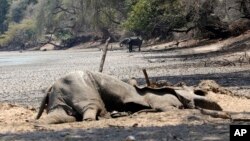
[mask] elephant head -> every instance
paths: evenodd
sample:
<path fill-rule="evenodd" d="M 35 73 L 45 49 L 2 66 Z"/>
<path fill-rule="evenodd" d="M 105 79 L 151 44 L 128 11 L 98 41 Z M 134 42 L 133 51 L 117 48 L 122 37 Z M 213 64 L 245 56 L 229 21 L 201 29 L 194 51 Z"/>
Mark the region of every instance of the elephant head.
<path fill-rule="evenodd" d="M 120 43 L 120 47 L 123 47 L 123 45 L 128 45 L 131 39 L 130 38 L 127 38 L 123 39 Z"/>

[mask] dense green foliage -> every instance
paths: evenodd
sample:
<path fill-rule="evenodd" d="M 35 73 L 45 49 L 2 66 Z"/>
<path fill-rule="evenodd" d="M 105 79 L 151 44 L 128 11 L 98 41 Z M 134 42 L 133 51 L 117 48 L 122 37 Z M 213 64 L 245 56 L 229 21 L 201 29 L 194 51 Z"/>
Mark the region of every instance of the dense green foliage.
<path fill-rule="evenodd" d="M 132 11 L 129 14 L 128 18 L 124 24 L 125 27 L 129 30 L 130 30 L 141 33 L 150 37 L 155 36 L 166 34 L 172 29 L 175 28 L 179 28 L 185 25 L 186 22 L 184 12 L 184 7 L 180 1 L 178 0 L 171 0 L 167 1 L 161 0 L 140 0 L 132 7 Z"/>
<path fill-rule="evenodd" d="M 147 39 L 152 38 L 159 37 L 163 39 L 173 36 L 172 32 L 179 32 L 186 33 L 193 29 L 203 34 L 206 33 L 210 38 L 212 33 L 214 37 L 225 36 L 229 35 L 228 29 L 229 23 L 234 20 L 229 18 L 229 10 L 236 9 L 241 12 L 243 17 L 249 18 L 250 8 L 249 0 L 233 0 L 229 2 L 225 0 L 208 0 L 204 1 L 190 0 L 126 0 L 81 0 L 0 0 L 0 46 L 10 46 L 17 47 L 29 44 L 31 46 L 54 41 L 63 45 L 61 46 L 70 46 L 82 41 L 96 39 L 100 39 L 104 40 L 111 36 L 113 40 L 119 40 L 119 38 L 133 33 Z M 232 14 L 231 18 L 235 18 L 235 14 Z M 223 9 L 214 9 L 219 6 Z M 228 20 L 228 23 L 225 24 L 224 20 Z M 219 15 L 214 13 L 219 11 Z"/>
<path fill-rule="evenodd" d="M 23 20 L 22 22 L 18 24 L 16 23 L 11 23 L 7 32 L 0 36 L 1 40 L 0 41 L 0 45 L 4 45 L 15 46 L 20 48 L 20 46 L 24 46 L 25 44 L 26 43 L 31 42 L 33 41 L 34 43 L 36 36 L 35 29 L 35 25 L 33 20 Z"/>
<path fill-rule="evenodd" d="M 6 29 L 6 22 L 5 22 L 7 15 L 9 7 L 9 5 L 8 0 L 0 0 L 0 34 L 4 32 Z"/>

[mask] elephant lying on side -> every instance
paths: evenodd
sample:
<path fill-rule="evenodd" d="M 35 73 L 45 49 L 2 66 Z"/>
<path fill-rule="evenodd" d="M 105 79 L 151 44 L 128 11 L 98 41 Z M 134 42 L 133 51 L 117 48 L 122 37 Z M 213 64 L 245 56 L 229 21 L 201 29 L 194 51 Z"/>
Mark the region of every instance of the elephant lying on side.
<path fill-rule="evenodd" d="M 138 46 L 140 52 L 140 49 L 142 44 L 142 40 L 138 37 L 131 37 L 123 39 L 120 43 L 120 47 L 123 47 L 123 45 L 127 45 L 129 48 L 129 52 L 132 52 L 132 47 L 134 46 Z"/>
<path fill-rule="evenodd" d="M 171 107 L 182 108 L 194 108 L 198 107 L 207 109 L 218 110 L 222 110 L 220 106 L 216 103 L 207 99 L 203 94 L 197 95 L 192 87 L 182 86 L 184 87 L 167 87 L 155 89 L 146 87 L 140 88 L 136 86 L 132 86 L 113 77 L 102 73 L 86 71 L 80 71 L 69 74 L 58 80 L 50 87 L 48 89 L 45 96 L 42 101 L 36 120 L 40 118 L 45 108 L 48 114 L 47 118 L 41 120 L 41 122 L 50 123 L 61 123 L 88 120 L 97 120 L 98 118 L 107 116 L 109 112 L 116 111 L 125 111 L 134 113 L 146 109 L 154 109 L 158 111 L 168 111 Z"/>

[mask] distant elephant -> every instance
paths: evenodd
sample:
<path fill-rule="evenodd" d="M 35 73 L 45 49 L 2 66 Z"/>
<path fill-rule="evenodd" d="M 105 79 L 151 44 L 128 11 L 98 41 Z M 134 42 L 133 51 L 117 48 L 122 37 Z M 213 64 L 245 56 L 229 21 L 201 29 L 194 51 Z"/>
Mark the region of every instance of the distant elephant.
<path fill-rule="evenodd" d="M 134 46 L 138 46 L 139 48 L 139 52 L 142 44 L 142 40 L 138 37 L 130 37 L 128 38 L 124 38 L 120 43 L 120 47 L 123 47 L 123 45 L 127 45 L 129 48 L 129 52 L 132 52 L 132 47 Z"/>
<path fill-rule="evenodd" d="M 157 111 L 168 111 L 169 109 L 174 107 L 179 108 L 193 108 L 197 107 L 216 110 L 222 110 L 220 106 L 216 103 L 207 99 L 206 97 L 194 94 L 194 89 L 187 87 L 167 87 L 155 89 L 147 87 L 142 87 L 142 88 L 128 84 L 113 77 L 102 73 L 86 71 L 78 71 L 65 76 L 58 80 L 50 87 L 48 89 L 44 98 L 43 99 L 38 113 L 36 119 L 40 118 L 45 108 L 48 114 L 47 118 L 41 119 L 40 122 L 49 124 L 54 123 L 61 123 L 78 121 L 89 120 L 96 120 L 100 117 L 109 117 L 108 113 L 113 111 L 134 113 L 146 109 L 154 109 Z"/>

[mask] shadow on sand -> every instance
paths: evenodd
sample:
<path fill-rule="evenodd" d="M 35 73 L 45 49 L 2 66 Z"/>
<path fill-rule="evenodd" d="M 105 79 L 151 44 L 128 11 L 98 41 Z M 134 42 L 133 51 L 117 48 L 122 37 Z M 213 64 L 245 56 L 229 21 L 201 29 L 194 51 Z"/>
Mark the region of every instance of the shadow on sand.
<path fill-rule="evenodd" d="M 219 84 L 222 86 L 226 87 L 230 87 L 239 86 L 239 87 L 246 86 L 250 86 L 250 70 L 247 70 L 243 71 L 227 73 L 218 73 L 202 74 L 184 75 L 163 76 L 155 77 L 150 77 L 151 81 L 166 80 L 172 83 L 173 84 L 175 84 L 179 82 L 184 82 L 189 86 L 193 85 L 197 85 L 201 80 L 214 80 Z M 145 84 L 145 79 L 143 78 L 136 78 L 139 83 L 142 84 L 142 83 Z"/>
<path fill-rule="evenodd" d="M 188 141 L 217 140 L 229 140 L 229 124 L 218 124 L 206 123 L 201 125 L 191 125 L 183 124 L 175 126 L 151 127 L 114 127 L 104 128 L 82 129 L 65 129 L 61 131 L 40 131 L 30 132 L 18 134 L 0 134 L 0 140 L 8 141 L 15 140 L 19 140 L 32 141 L 30 140 L 43 141 L 47 140 L 60 141 L 67 140 L 71 141 L 75 140 L 102 141 L 121 141 L 125 140 L 128 136 L 132 135 L 139 141 L 184 141 Z"/>
<path fill-rule="evenodd" d="M 151 52 L 156 55 L 153 55 L 145 57 L 145 59 L 156 59 L 173 58 L 184 58 L 189 60 L 194 59 L 203 59 L 213 57 L 221 56 L 227 54 L 238 52 L 245 52 L 245 51 L 250 49 L 250 48 L 249 44 L 245 44 L 246 41 L 249 41 L 249 39 L 244 40 L 239 42 L 236 42 L 222 48 L 222 49 L 215 51 L 207 52 L 203 53 L 199 53 L 183 54 L 165 55 L 160 55 L 162 56 L 157 55 L 157 53 L 161 53 L 164 51 L 180 51 L 188 49 L 200 48 L 196 46 L 184 47 L 178 48 L 178 47 L 161 50 L 155 51 L 151 51 Z"/>

